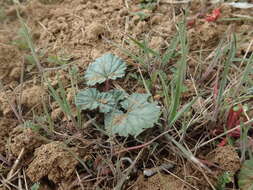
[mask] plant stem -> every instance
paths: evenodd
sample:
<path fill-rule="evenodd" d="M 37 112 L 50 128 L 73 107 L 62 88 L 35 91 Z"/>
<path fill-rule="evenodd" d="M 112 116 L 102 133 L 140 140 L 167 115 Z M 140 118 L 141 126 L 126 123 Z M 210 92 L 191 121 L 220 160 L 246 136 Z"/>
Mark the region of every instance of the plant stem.
<path fill-rule="evenodd" d="M 106 92 L 109 91 L 110 87 L 111 87 L 111 83 L 109 79 L 107 81 L 106 79 L 104 91 Z"/>

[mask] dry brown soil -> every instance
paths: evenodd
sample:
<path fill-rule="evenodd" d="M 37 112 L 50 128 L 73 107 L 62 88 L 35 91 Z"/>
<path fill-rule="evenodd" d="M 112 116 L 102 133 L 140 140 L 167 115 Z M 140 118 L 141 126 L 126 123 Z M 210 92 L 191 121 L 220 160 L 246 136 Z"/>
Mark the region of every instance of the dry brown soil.
<path fill-rule="evenodd" d="M 126 43 L 128 34 L 137 39 L 148 39 L 150 47 L 157 50 L 164 48 L 176 32 L 175 24 L 178 20 L 177 15 L 181 14 L 180 9 L 186 5 L 175 5 L 162 0 L 154 10 L 140 9 L 138 0 L 129 1 L 115 0 L 39 0 L 22 1 L 19 7 L 12 5 L 10 1 L 0 0 L 0 7 L 5 13 L 6 18 L 0 21 L 0 79 L 3 86 L 0 90 L 0 156 L 6 158 L 0 170 L 1 176 L 7 176 L 18 157 L 22 157 L 18 165 L 18 169 L 23 169 L 27 182 L 29 186 L 36 182 L 41 181 L 41 189 L 57 189 L 61 190 L 84 189 L 95 189 L 99 180 L 104 180 L 104 175 L 97 179 L 85 180 L 88 175 L 84 170 L 80 170 L 81 165 L 76 158 L 78 157 L 84 160 L 94 159 L 92 155 L 92 150 L 85 148 L 92 144 L 92 140 L 87 140 L 73 126 L 68 120 L 59 107 L 49 95 L 48 90 L 42 86 L 37 68 L 26 60 L 24 55 L 30 55 L 29 49 L 21 47 L 21 38 L 18 32 L 20 28 L 20 23 L 15 10 L 17 8 L 30 30 L 32 39 L 35 45 L 37 53 L 44 68 L 54 68 L 60 66 L 48 61 L 47 57 L 57 55 L 73 62 L 82 73 L 91 61 L 107 52 L 113 53 L 123 58 L 130 65 L 134 65 L 133 61 L 111 42 L 115 43 L 137 53 L 139 49 L 132 43 Z M 201 18 L 196 20 L 195 24 L 187 29 L 191 52 L 201 49 L 214 49 L 226 31 L 233 30 L 241 35 L 241 41 L 238 54 L 246 50 L 253 35 L 248 35 L 253 29 L 252 22 L 218 22 L 208 22 Z M 208 174 L 205 179 L 200 171 L 188 162 L 184 168 L 181 161 L 175 172 L 178 178 L 165 174 L 158 174 L 147 179 L 140 175 L 130 182 L 128 187 L 135 190 L 157 190 L 196 189 L 211 189 L 206 179 L 207 177 L 213 183 L 212 174 Z M 236 151 L 229 146 L 213 150 L 212 154 L 204 153 L 206 159 L 219 165 L 218 173 L 225 170 L 236 172 L 240 167 L 239 157 Z M 13 111 L 13 106 L 22 117 L 21 120 L 32 120 L 37 116 L 44 114 L 43 103 L 50 106 L 50 114 L 54 122 L 58 123 L 55 136 L 46 134 L 44 130 L 36 130 L 23 127 Z M 73 93 L 71 89 L 69 71 L 62 69 L 56 69 L 48 72 L 49 79 L 53 86 L 57 86 L 57 76 L 59 77 L 67 91 L 68 100 L 73 103 Z M 222 18 L 238 14 L 244 14 L 253 16 L 252 11 L 235 9 L 225 6 L 221 6 Z M 207 3 L 200 3 L 196 0 L 189 5 L 189 19 L 211 5 Z M 190 80 L 185 83 L 192 89 L 183 97 L 188 98 L 195 92 Z M 192 53 L 193 59 L 189 59 L 190 68 L 195 68 L 197 55 Z M 142 11 L 148 16 L 142 20 L 136 13 Z M 79 178 L 83 178 L 83 186 L 79 186 Z M 13 178 L 9 182 L 16 184 L 18 180 Z M 41 118 L 41 126 L 45 125 L 45 119 Z M 81 172 L 77 177 L 77 170 Z M 16 189 L 10 184 L 11 189 Z M 8 187 L 0 187 L 1 190 Z M 72 105 L 74 111 L 76 106 Z"/>

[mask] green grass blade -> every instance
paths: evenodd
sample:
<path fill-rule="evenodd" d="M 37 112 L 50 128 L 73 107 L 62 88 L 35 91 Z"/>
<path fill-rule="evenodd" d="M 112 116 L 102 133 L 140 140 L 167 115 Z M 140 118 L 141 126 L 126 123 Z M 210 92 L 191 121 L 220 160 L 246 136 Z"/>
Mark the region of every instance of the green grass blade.
<path fill-rule="evenodd" d="M 176 35 L 175 36 L 172 40 L 170 45 L 162 57 L 162 67 L 163 69 L 170 60 L 174 54 L 178 45 L 179 41 L 179 37 L 180 36 Z"/>
<path fill-rule="evenodd" d="M 138 66 L 138 70 L 140 74 L 142 81 L 143 84 L 148 95 L 149 93 L 151 96 L 151 93 L 145 80 L 139 67 Z"/>
<path fill-rule="evenodd" d="M 145 61 L 141 58 L 140 57 L 135 55 L 125 48 L 124 48 L 120 45 L 114 42 L 107 39 L 108 38 L 103 37 L 103 39 L 109 43 L 110 43 L 121 50 L 123 53 L 130 57 L 138 63 L 140 63 L 145 66 Z"/>
<path fill-rule="evenodd" d="M 162 84 L 163 93 L 164 97 L 164 105 L 167 113 L 169 113 L 169 108 L 170 102 L 169 91 L 168 86 L 165 81 L 164 77 L 160 71 L 159 73 L 159 77 Z"/>
<path fill-rule="evenodd" d="M 195 97 L 192 101 L 183 106 L 183 108 L 178 111 L 173 119 L 170 121 L 169 126 L 172 126 L 184 113 L 188 111 L 191 106 L 195 103 L 198 98 L 199 97 Z"/>
<path fill-rule="evenodd" d="M 172 104 L 168 120 L 169 125 L 174 119 L 177 113 L 177 111 L 180 105 L 180 100 L 182 92 L 183 82 L 185 77 L 186 67 L 187 58 L 188 50 L 186 35 L 186 29 L 185 22 L 179 24 L 179 36 L 181 48 L 181 58 L 177 64 L 177 72 L 175 84 L 176 85 L 175 90 L 172 88 L 173 95 L 172 100 Z M 170 125 L 167 126 L 170 127 Z"/>
<path fill-rule="evenodd" d="M 224 93 L 227 81 L 228 71 L 229 73 L 229 67 L 232 63 L 236 53 L 236 40 L 235 35 L 233 35 L 233 39 L 230 43 L 229 53 L 228 55 L 228 59 L 225 61 L 224 66 L 224 70 L 222 74 L 222 78 L 218 92 L 217 103 L 217 105 L 221 105 L 222 103 L 223 97 L 223 93 Z"/>
<path fill-rule="evenodd" d="M 19 19 L 22 29 L 22 34 L 26 41 L 29 47 L 32 54 L 33 58 L 35 61 L 38 68 L 39 72 L 42 72 L 43 71 L 43 67 L 41 65 L 37 55 L 35 49 L 30 33 L 28 27 L 25 22 L 24 22 L 22 17 L 20 15 L 18 9 L 16 9 L 17 15 Z"/>
<path fill-rule="evenodd" d="M 152 49 L 148 47 L 147 47 L 146 43 L 143 43 L 135 39 L 128 35 L 129 39 L 135 43 L 139 48 L 143 50 L 145 54 L 149 54 L 149 53 L 153 55 L 158 58 L 160 58 L 160 54 Z"/>
<path fill-rule="evenodd" d="M 226 54 L 226 53 L 229 49 L 229 45 L 226 44 L 224 47 L 224 38 L 222 38 L 222 39 L 218 45 L 218 46 L 214 53 L 214 57 L 206 70 L 206 72 L 204 73 L 202 78 L 200 82 L 203 82 L 210 74 L 213 69 L 213 67 L 217 64 L 224 54 Z"/>

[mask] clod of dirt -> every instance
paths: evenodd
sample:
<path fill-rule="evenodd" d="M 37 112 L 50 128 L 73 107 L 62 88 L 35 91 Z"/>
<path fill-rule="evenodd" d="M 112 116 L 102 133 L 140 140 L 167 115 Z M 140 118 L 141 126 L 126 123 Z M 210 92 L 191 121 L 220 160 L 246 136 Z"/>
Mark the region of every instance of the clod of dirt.
<path fill-rule="evenodd" d="M 105 29 L 104 25 L 101 24 L 97 22 L 95 22 L 91 23 L 88 27 L 87 25 L 86 30 L 87 38 L 90 40 L 94 40 L 94 41 L 98 39 L 99 39 L 99 38 L 101 35 L 106 33 L 106 29 Z"/>
<path fill-rule="evenodd" d="M 238 155 L 233 146 L 228 145 L 223 147 L 219 147 L 214 151 L 214 155 L 212 159 L 213 162 L 218 164 L 219 166 L 227 171 L 234 173 L 240 169 L 240 159 Z"/>
<path fill-rule="evenodd" d="M 218 43 L 221 36 L 225 31 L 223 26 L 218 25 L 211 23 L 206 22 L 204 23 L 199 23 L 198 26 L 195 27 L 189 30 L 188 33 L 190 41 L 190 46 L 192 50 L 194 50 L 200 48 L 201 46 L 202 45 L 210 47 L 217 46 Z"/>
<path fill-rule="evenodd" d="M 188 190 L 189 188 L 185 186 L 182 182 L 172 176 L 168 175 L 162 175 L 158 174 L 154 176 L 146 179 L 145 179 L 143 175 L 139 176 L 139 177 L 135 183 L 135 185 L 133 188 L 133 190 L 179 190 L 177 189 L 184 190 Z"/>
<path fill-rule="evenodd" d="M 40 103 L 41 103 L 41 98 L 45 93 L 44 89 L 42 87 L 38 86 L 34 86 L 31 88 L 25 89 L 22 94 L 21 103 L 23 105 L 25 105 L 30 108 Z"/>
<path fill-rule="evenodd" d="M 185 80 L 184 85 L 185 83 L 186 89 L 187 90 L 183 92 L 182 95 L 183 98 L 187 98 L 194 95 L 196 92 L 195 91 L 195 87 L 193 82 L 191 81 L 193 80 Z"/>
<path fill-rule="evenodd" d="M 146 32 L 147 28 L 147 22 L 143 21 L 139 21 L 141 22 L 138 22 L 138 24 L 134 26 L 133 25 L 133 30 L 136 35 L 139 35 L 145 32 Z"/>
<path fill-rule="evenodd" d="M 21 68 L 20 58 L 18 50 L 13 46 L 7 45 L 0 45 L 0 79 L 4 81 L 6 83 L 8 83 L 14 80 L 14 81 L 20 78 Z M 0 42 L 1 44 L 1 40 Z"/>
<path fill-rule="evenodd" d="M 36 182 L 40 180 L 42 178 L 47 176 L 49 180 L 54 181 L 52 182 L 57 183 L 61 181 L 66 180 L 72 175 L 78 162 L 68 150 L 64 149 L 64 144 L 60 142 L 56 141 L 42 146 L 36 149 L 34 154 L 35 156 L 34 160 L 32 162 L 29 166 L 27 170 L 27 174 L 29 178 L 30 178 L 32 182 Z M 72 148 L 71 151 L 76 152 L 76 150 Z"/>
<path fill-rule="evenodd" d="M 12 95 L 13 92 L 12 92 L 8 90 L 4 92 L 0 92 L 0 112 L 3 116 L 7 117 L 5 116 L 10 116 L 13 112 L 6 96 L 7 95 L 9 99 L 9 100 L 12 104 L 15 100 L 15 96 Z"/>
<path fill-rule="evenodd" d="M 10 120 L 3 118 L 0 117 L 0 154 L 4 154 L 5 150 L 5 146 L 9 136 L 10 131 L 11 131 L 16 124 L 16 121 Z"/>
<path fill-rule="evenodd" d="M 58 108 L 54 109 L 51 113 L 51 117 L 53 121 L 54 121 L 62 117 L 63 117 L 63 112 L 61 108 Z"/>
<path fill-rule="evenodd" d="M 152 25 L 161 23 L 163 19 L 163 16 L 161 15 L 156 15 L 152 17 L 151 22 Z"/>
<path fill-rule="evenodd" d="M 34 149 L 40 146 L 45 143 L 45 140 L 42 139 L 42 137 L 31 129 L 27 128 L 24 129 L 21 125 L 20 127 L 17 127 L 12 131 L 11 136 L 11 141 L 9 145 L 10 150 L 14 156 L 18 157 L 23 147 L 24 149 L 25 147 L 24 154 L 28 154 L 33 153 Z"/>
<path fill-rule="evenodd" d="M 162 37 L 156 36 L 154 38 L 153 36 L 149 45 L 151 49 L 153 49 L 157 51 L 159 51 L 162 46 L 163 46 L 164 40 Z"/>

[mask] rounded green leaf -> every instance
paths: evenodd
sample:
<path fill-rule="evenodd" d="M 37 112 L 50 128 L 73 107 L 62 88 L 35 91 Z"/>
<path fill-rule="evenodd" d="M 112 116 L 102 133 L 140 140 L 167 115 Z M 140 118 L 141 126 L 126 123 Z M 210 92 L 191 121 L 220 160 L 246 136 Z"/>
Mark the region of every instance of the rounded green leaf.
<path fill-rule="evenodd" d="M 246 160 L 242 166 L 242 167 L 239 174 L 239 179 L 238 183 L 241 190 L 253 190 L 253 159 L 249 160 Z"/>
<path fill-rule="evenodd" d="M 110 93 L 113 97 L 117 103 L 125 99 L 128 95 L 124 90 L 114 89 L 112 90 L 111 90 L 107 93 Z"/>
<path fill-rule="evenodd" d="M 126 65 L 120 58 L 112 54 L 106 54 L 101 57 L 96 59 L 92 64 L 90 64 L 86 72 L 85 77 L 86 80 L 88 85 L 94 85 L 97 83 L 99 83 L 100 84 L 109 79 L 114 80 L 122 77 L 125 75 Z"/>
<path fill-rule="evenodd" d="M 112 111 L 116 105 L 115 99 L 113 98 L 112 94 L 108 93 L 101 93 L 94 88 L 89 88 L 89 89 L 79 92 L 76 96 L 75 103 L 80 109 L 85 110 L 87 109 L 92 110 L 99 108 L 100 112 L 105 113 Z"/>
<path fill-rule="evenodd" d="M 152 128 L 157 121 L 158 121 L 160 114 L 160 107 L 155 103 L 148 103 L 147 99 L 149 95 L 145 94 L 131 94 L 127 99 L 122 102 L 122 106 L 125 110 L 125 112 L 121 111 L 116 111 L 108 113 L 105 116 L 105 125 L 106 131 L 110 134 L 119 134 L 120 136 L 124 136 L 126 137 L 130 135 L 137 136 L 141 133 L 146 129 L 148 128 Z"/>

